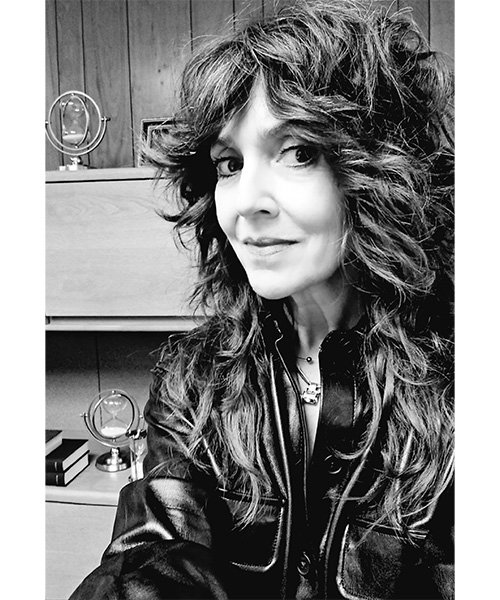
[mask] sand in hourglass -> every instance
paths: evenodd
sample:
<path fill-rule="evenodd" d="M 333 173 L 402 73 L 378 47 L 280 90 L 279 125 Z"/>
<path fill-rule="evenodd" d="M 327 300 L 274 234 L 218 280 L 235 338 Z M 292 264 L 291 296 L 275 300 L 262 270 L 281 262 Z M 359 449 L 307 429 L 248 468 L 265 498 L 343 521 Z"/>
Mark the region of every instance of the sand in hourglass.
<path fill-rule="evenodd" d="M 122 435 L 126 432 L 127 428 L 122 426 L 110 426 L 106 425 L 102 427 L 101 428 L 101 434 L 106 437 L 111 438 L 116 438 Z"/>
<path fill-rule="evenodd" d="M 71 144 L 76 146 L 77 145 L 81 143 L 84 139 L 86 134 L 82 133 L 70 132 L 68 133 L 63 133 L 62 137 L 63 141 L 63 142 Z"/>

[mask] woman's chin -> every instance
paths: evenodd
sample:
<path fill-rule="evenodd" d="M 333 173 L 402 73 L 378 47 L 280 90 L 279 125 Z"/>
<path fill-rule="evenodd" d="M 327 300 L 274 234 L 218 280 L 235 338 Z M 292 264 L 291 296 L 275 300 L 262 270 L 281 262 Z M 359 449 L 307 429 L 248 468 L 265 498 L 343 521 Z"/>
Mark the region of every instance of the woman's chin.
<path fill-rule="evenodd" d="M 250 282 L 251 287 L 257 295 L 267 300 L 279 300 L 288 297 L 290 293 L 289 289 L 282 286 L 277 286 L 257 284 Z"/>

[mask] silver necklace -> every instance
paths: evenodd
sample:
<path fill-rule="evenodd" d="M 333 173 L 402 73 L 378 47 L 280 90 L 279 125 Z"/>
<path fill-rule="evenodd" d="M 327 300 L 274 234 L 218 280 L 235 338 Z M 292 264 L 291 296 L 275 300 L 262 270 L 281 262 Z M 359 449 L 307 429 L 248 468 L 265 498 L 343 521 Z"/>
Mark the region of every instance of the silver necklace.
<path fill-rule="evenodd" d="M 306 389 L 302 391 L 300 396 L 303 403 L 314 405 L 318 403 L 321 397 L 321 386 L 317 383 L 311 382 L 305 375 L 297 364 L 297 373 L 306 385 Z"/>
<path fill-rule="evenodd" d="M 310 356 L 303 357 L 299 356 L 296 358 L 299 360 L 307 361 L 305 362 L 309 363 L 313 363 L 314 361 L 312 357 Z"/>

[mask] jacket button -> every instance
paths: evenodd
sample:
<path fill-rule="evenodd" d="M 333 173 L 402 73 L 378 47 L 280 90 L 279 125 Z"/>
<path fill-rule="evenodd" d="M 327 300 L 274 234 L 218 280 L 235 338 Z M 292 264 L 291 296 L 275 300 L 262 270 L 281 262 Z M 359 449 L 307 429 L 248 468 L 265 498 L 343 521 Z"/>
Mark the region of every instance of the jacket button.
<path fill-rule="evenodd" d="M 308 556 L 305 552 L 303 552 L 299 560 L 297 565 L 297 569 L 300 574 L 304 576 L 308 575 L 308 574 L 310 570 L 311 562 Z"/>

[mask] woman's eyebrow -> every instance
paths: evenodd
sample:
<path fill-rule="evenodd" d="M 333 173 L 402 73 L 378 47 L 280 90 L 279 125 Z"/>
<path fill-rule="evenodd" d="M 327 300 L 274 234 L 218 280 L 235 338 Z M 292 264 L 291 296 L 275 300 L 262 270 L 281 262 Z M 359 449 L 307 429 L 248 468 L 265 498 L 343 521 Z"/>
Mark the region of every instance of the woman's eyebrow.
<path fill-rule="evenodd" d="M 304 136 L 305 132 L 304 128 L 290 121 L 283 120 L 278 122 L 270 127 L 264 128 L 258 133 L 260 138 L 265 142 L 276 140 L 281 140 L 287 137 L 299 137 Z"/>
<path fill-rule="evenodd" d="M 223 149 L 227 149 L 232 147 L 232 141 L 230 137 L 221 135 L 214 140 L 210 147 L 210 152 L 214 151 L 214 149 L 223 150 Z"/>
<path fill-rule="evenodd" d="M 305 134 L 305 129 L 302 127 L 290 121 L 279 121 L 279 122 L 258 132 L 259 137 L 264 141 L 275 138 L 283 138 L 287 136 L 299 136 Z M 216 148 L 226 149 L 233 148 L 234 142 L 230 135 L 226 135 L 222 132 L 213 143 L 211 146 L 211 152 Z"/>
<path fill-rule="evenodd" d="M 288 121 L 281 121 L 261 132 L 262 139 L 277 138 L 281 138 L 289 136 L 298 136 L 304 133 L 305 129 L 292 122 Z"/>

